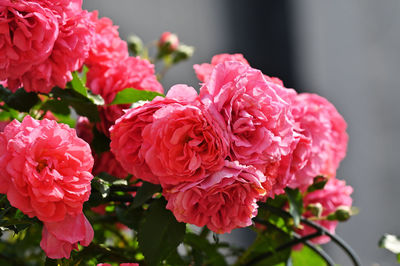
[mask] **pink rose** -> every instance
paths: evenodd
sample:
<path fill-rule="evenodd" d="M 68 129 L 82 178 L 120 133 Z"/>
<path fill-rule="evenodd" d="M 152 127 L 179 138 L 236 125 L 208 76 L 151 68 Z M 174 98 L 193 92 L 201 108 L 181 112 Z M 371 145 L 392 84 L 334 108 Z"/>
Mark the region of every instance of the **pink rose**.
<path fill-rule="evenodd" d="M 91 67 L 87 74 L 87 85 L 94 93 L 102 96 L 107 104 L 110 104 L 114 99 L 117 93 L 127 88 L 134 88 L 140 90 L 154 91 L 156 92 L 163 93 L 163 89 L 161 85 L 154 74 L 154 66 L 147 61 L 138 57 L 130 57 L 125 60 L 113 62 L 106 66 L 98 65 Z M 101 122 L 96 126 L 100 131 L 109 136 L 108 130 L 123 113 L 122 109 L 127 109 L 130 105 L 114 105 L 112 106 L 105 106 L 99 108 L 101 118 Z"/>
<path fill-rule="evenodd" d="M 9 78 L 13 80 L 18 80 L 25 73 L 30 70 L 33 65 L 41 63 L 48 58 L 52 51 L 54 45 L 59 33 L 59 27 L 57 18 L 53 12 L 40 4 L 40 1 L 17 1 L 5 0 L 1 2 L 0 11 L 0 80 L 4 80 Z"/>
<path fill-rule="evenodd" d="M 222 117 L 230 139 L 230 157 L 234 160 L 238 160 L 241 164 L 250 165 L 256 165 L 259 169 L 264 170 L 276 165 L 282 158 L 290 153 L 295 143 L 294 121 L 290 111 L 290 98 L 295 92 L 265 80 L 261 72 L 239 62 L 226 62 L 216 66 L 210 79 L 201 89 L 200 96 L 202 100 L 214 117 Z"/>
<path fill-rule="evenodd" d="M 202 179 L 210 172 L 219 170 L 223 167 L 225 159 L 228 153 L 228 142 L 222 130 L 204 107 L 198 102 L 193 102 L 193 104 L 179 103 L 172 103 L 161 108 L 154 113 L 153 117 L 154 121 L 144 128 L 142 135 L 144 143 L 141 151 L 150 170 L 158 177 L 162 185 L 174 185 L 184 182 L 195 182 Z"/>
<path fill-rule="evenodd" d="M 352 207 L 352 199 L 350 196 L 354 189 L 350 186 L 346 186 L 345 180 L 339 180 L 335 178 L 330 178 L 322 190 L 316 190 L 307 194 L 303 199 L 304 208 L 311 204 L 321 203 L 322 207 L 322 212 L 321 216 L 323 217 L 333 213 L 340 207 Z M 337 221 L 317 220 L 316 222 L 327 229 L 331 233 L 333 234 L 338 223 Z M 296 232 L 303 236 L 314 233 L 316 230 L 306 225 L 303 225 L 305 228 L 296 230 Z M 315 243 L 319 244 L 323 244 L 329 242 L 330 238 L 327 236 L 321 236 L 311 240 Z M 315 217 L 309 210 L 302 215 L 306 218 Z"/>
<path fill-rule="evenodd" d="M 294 173 L 294 178 L 291 183 L 291 187 L 302 187 L 310 185 L 316 175 L 324 175 L 328 177 L 334 177 L 340 162 L 345 156 L 347 147 L 348 137 L 346 130 L 347 125 L 343 118 L 332 104 L 324 98 L 315 94 L 302 93 L 295 97 L 292 108 L 292 112 L 303 136 L 311 141 L 310 147 L 298 146 L 293 153 L 297 158 L 301 158 L 305 163 L 303 167 L 299 167 Z"/>
<path fill-rule="evenodd" d="M 112 20 L 106 17 L 98 19 L 98 11 L 93 11 L 91 14 L 91 20 L 95 23 L 96 27 L 95 32 L 94 41 L 93 45 L 90 50 L 89 56 L 84 63 L 90 67 L 96 65 L 102 65 L 107 64 L 111 61 L 121 61 L 127 59 L 129 56 L 127 45 L 128 44 L 119 37 L 118 26 L 113 25 Z"/>
<path fill-rule="evenodd" d="M 204 82 L 208 82 L 211 76 L 213 70 L 215 66 L 221 63 L 229 61 L 235 61 L 240 62 L 246 65 L 249 65 L 248 61 L 244 58 L 242 54 L 228 54 L 224 53 L 226 54 L 220 54 L 213 56 L 212 61 L 211 59 L 211 64 L 206 63 L 200 64 L 202 65 L 196 64 L 193 67 L 197 76 L 200 81 Z M 275 83 L 279 85 L 283 86 L 283 82 L 278 78 L 274 77 L 270 77 L 266 75 L 264 75 L 264 77 L 267 81 Z"/>
<path fill-rule="evenodd" d="M 46 119 L 38 121 L 27 115 L 21 123 L 15 120 L 8 125 L 0 135 L 0 193 L 6 194 L 11 205 L 19 209 L 30 217 L 35 217 L 45 222 L 58 222 L 63 220 L 66 215 L 75 216 L 82 212 L 82 205 L 89 197 L 91 188 L 90 184 L 92 177 L 91 172 L 93 164 L 93 159 L 89 145 L 84 141 L 76 136 L 75 130 L 51 120 Z"/>
<path fill-rule="evenodd" d="M 196 92 L 193 88 L 182 85 L 176 85 L 170 89 L 166 98 L 157 97 L 150 102 L 138 107 L 127 110 L 125 114 L 116 121 L 115 125 L 111 127 L 110 131 L 111 141 L 110 147 L 116 158 L 127 172 L 132 174 L 137 178 L 153 183 L 158 184 L 160 183 L 158 178 L 150 169 L 145 160 L 145 156 L 143 153 L 143 138 L 142 134 L 145 127 L 152 124 L 154 120 L 153 116 L 156 111 L 170 104 L 180 102 L 192 102 L 198 97 Z"/>
<path fill-rule="evenodd" d="M 45 251 L 47 257 L 54 259 L 66 258 L 69 259 L 72 249 L 78 250 L 78 243 L 84 246 L 88 246 L 92 240 L 94 235 L 93 229 L 83 213 L 73 216 L 66 215 L 64 220 L 57 222 L 45 222 L 42 232 L 42 239 L 40 243 L 41 248 Z"/>
<path fill-rule="evenodd" d="M 171 210 L 178 221 L 193 224 L 201 227 L 206 225 L 211 230 L 217 233 L 225 233 L 229 232 L 233 229 L 248 226 L 252 224 L 252 219 L 257 213 L 257 206 L 256 201 L 261 197 L 265 195 L 266 191 L 261 184 L 265 179 L 264 175 L 253 167 L 240 165 L 238 162 L 232 162 L 226 161 L 224 168 L 219 171 L 213 173 L 201 182 L 179 185 L 171 189 L 163 191 L 164 197 L 168 200 L 167 209 Z"/>
<path fill-rule="evenodd" d="M 4 20 L 7 24 L 3 24 L 5 28 L 3 35 L 0 35 L 0 39 L 3 38 L 3 46 L 7 51 L 8 57 L 12 56 L 13 60 L 22 60 L 31 61 L 34 63 L 28 63 L 23 69 L 17 66 L 11 65 L 9 71 L 17 71 L 11 75 L 0 71 L 0 80 L 7 79 L 8 86 L 13 91 L 22 86 L 28 91 L 32 91 L 44 93 L 49 93 L 54 86 L 65 87 L 67 82 L 72 79 L 71 72 L 79 69 L 88 55 L 88 52 L 92 42 L 94 30 L 94 26 L 90 19 L 88 12 L 81 9 L 82 1 L 6 1 L 14 3 L 12 7 L 13 11 L 10 13 L 8 8 L 0 12 L 0 17 L 6 18 L 11 14 L 18 12 L 19 17 L 16 23 L 20 27 L 14 28 L 12 21 Z M 11 42 L 8 27 L 15 31 L 13 40 Z M 27 24 L 28 19 L 34 18 L 36 23 Z M 46 10 L 48 15 L 44 14 L 41 9 Z M 29 12 L 24 17 L 22 16 L 25 12 Z M 8 45 L 4 46 L 7 41 Z M 18 39 L 14 38 L 18 35 Z"/>
<path fill-rule="evenodd" d="M 163 89 L 160 83 L 158 83 L 155 75 L 154 74 L 154 66 L 148 60 L 137 57 L 130 57 L 125 60 L 118 61 L 114 61 L 112 65 L 103 66 L 99 65 L 92 66 L 87 74 L 87 85 L 94 93 L 102 96 L 107 104 L 111 103 L 114 99 L 117 93 L 127 88 L 134 88 L 140 90 L 145 90 L 163 93 Z"/>

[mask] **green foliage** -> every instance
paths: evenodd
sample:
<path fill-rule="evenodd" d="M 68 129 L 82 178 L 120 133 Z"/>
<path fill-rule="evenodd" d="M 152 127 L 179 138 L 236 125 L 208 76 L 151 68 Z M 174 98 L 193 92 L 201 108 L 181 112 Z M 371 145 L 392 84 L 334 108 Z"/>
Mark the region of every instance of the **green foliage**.
<path fill-rule="evenodd" d="M 294 225 L 297 226 L 301 223 L 300 222 L 301 216 L 303 212 L 303 205 L 302 196 L 299 189 L 292 189 L 288 187 L 285 190 L 289 203 L 289 212 L 292 216 L 294 220 Z"/>
<path fill-rule="evenodd" d="M 323 176 L 318 176 L 314 178 L 313 183 L 312 185 L 308 187 L 307 192 L 312 192 L 318 190 L 320 190 L 324 188 L 328 180 L 328 178 Z"/>
<path fill-rule="evenodd" d="M 143 182 L 142 186 L 140 186 L 134 199 L 132 206 L 134 208 L 136 208 L 142 205 L 156 193 L 161 191 L 161 189 L 160 185 L 156 185 L 151 183 L 145 182 Z"/>
<path fill-rule="evenodd" d="M 185 233 L 186 224 L 177 222 L 174 216 L 170 211 L 166 209 L 166 201 L 161 198 L 152 203 L 145 215 L 144 219 L 139 228 L 138 237 L 140 248 L 145 256 L 145 260 L 148 265 L 158 265 L 183 241 Z"/>
<path fill-rule="evenodd" d="M 22 88 L 18 89 L 17 91 L 13 93 L 9 90 L 0 85 L 0 99 L 8 106 L 18 111 L 24 112 L 28 112 L 29 110 L 39 102 L 39 98 L 36 93 L 32 92 L 27 92 Z"/>
<path fill-rule="evenodd" d="M 113 101 L 111 104 L 113 105 L 120 104 L 129 104 L 134 103 L 140 101 L 149 101 L 153 100 L 156 96 L 159 96 L 164 97 L 164 95 L 157 92 L 139 90 L 131 88 L 128 88 L 119 92 L 118 92 Z"/>
<path fill-rule="evenodd" d="M 313 250 L 306 246 L 304 246 L 299 250 L 293 250 L 291 254 L 291 258 L 292 260 L 293 266 L 303 266 L 307 265 L 318 266 L 325 266 L 326 262 L 313 251 Z"/>

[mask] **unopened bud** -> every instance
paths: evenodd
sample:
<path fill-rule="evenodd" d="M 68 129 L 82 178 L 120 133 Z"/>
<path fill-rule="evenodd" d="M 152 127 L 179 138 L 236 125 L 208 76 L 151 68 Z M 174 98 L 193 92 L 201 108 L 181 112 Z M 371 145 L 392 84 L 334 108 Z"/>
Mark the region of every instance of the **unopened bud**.
<path fill-rule="evenodd" d="M 132 35 L 128 37 L 128 44 L 129 50 L 135 55 L 140 55 L 143 49 L 143 43 L 141 39 L 137 36 L 136 35 Z"/>
<path fill-rule="evenodd" d="M 173 33 L 168 32 L 164 32 L 161 36 L 159 40 L 158 45 L 161 50 L 165 52 L 169 52 L 170 53 L 174 51 L 178 48 L 179 44 L 179 40 L 177 35 Z"/>
<path fill-rule="evenodd" d="M 176 51 L 175 52 L 175 56 L 173 60 L 174 65 L 175 64 L 181 61 L 186 60 L 192 56 L 194 52 L 194 47 L 192 46 L 184 45 L 180 45 Z"/>
<path fill-rule="evenodd" d="M 317 203 L 307 205 L 307 210 L 310 211 L 313 216 L 320 218 L 322 214 L 323 210 L 323 207 L 321 203 L 317 202 Z"/>

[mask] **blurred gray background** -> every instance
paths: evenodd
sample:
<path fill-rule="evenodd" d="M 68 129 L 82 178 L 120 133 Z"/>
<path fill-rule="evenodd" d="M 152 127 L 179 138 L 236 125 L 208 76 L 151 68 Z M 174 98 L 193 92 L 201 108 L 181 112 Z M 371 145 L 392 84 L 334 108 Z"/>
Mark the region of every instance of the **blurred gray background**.
<path fill-rule="evenodd" d="M 399 211 L 400 196 L 398 192 L 400 185 L 399 171 L 400 165 L 400 91 L 398 83 L 400 76 L 400 0 L 375 1 L 340 0 L 336 1 L 320 0 L 262 1 L 216 0 L 148 0 L 144 1 L 128 0 L 84 0 L 84 7 L 90 10 L 99 10 L 101 16 L 109 16 L 120 28 L 120 34 L 125 39 L 132 33 L 139 35 L 145 42 L 156 40 L 164 30 L 178 33 L 181 42 L 195 46 L 196 50 L 192 59 L 172 69 L 166 76 L 163 85 L 167 88 L 176 83 L 186 83 L 198 88 L 198 83 L 192 68 L 195 63 L 209 62 L 213 55 L 224 52 L 242 52 L 253 67 L 259 68 L 268 75 L 281 77 L 287 87 L 292 87 L 299 91 L 316 92 L 332 102 L 347 121 L 350 138 L 348 153 L 338 173 L 338 178 L 343 178 L 356 189 L 353 195 L 354 205 L 359 207 L 360 213 L 349 221 L 339 225 L 337 231 L 357 252 L 365 265 L 395 265 L 395 256 L 377 246 L 380 236 L 386 233 L 400 234 Z M 343 265 L 349 265 L 342 255 L 336 254 L 335 259 Z M 240 233 L 233 232 L 234 237 L 240 237 Z M 332 247 L 331 254 L 339 252 Z M 246 241 L 237 238 L 238 243 Z"/>

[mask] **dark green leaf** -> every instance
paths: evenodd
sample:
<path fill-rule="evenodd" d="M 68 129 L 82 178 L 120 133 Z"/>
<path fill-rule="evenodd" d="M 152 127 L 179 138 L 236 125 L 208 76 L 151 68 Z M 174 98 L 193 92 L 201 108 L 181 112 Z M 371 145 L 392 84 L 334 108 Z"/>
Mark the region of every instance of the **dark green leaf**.
<path fill-rule="evenodd" d="M 284 244 L 290 241 L 290 235 L 278 230 L 271 227 L 267 227 L 267 230 L 262 234 L 258 234 L 256 239 L 253 243 L 245 252 L 240 258 L 239 264 L 244 265 L 248 264 L 261 266 L 264 265 L 276 265 L 280 263 L 285 263 L 288 259 L 290 255 L 291 249 L 290 247 L 280 251 L 275 251 L 275 249 Z"/>
<path fill-rule="evenodd" d="M 98 109 L 97 105 L 92 102 L 91 100 L 79 93 L 71 89 L 53 88 L 52 93 L 54 98 L 62 101 L 66 104 L 72 107 L 76 112 L 78 114 L 82 116 L 86 116 L 91 122 L 99 122 L 100 120 Z"/>
<path fill-rule="evenodd" d="M 13 93 L 9 90 L 0 85 L 0 99 L 1 99 L 10 107 L 19 111 L 24 112 L 29 112 L 30 109 L 39 102 L 39 98 L 36 93 L 32 92 L 27 92 L 22 88 L 18 89 L 17 91 Z"/>
<path fill-rule="evenodd" d="M 396 254 L 400 254 L 400 237 L 395 235 L 387 234 L 386 234 L 380 239 L 379 243 L 379 247 L 384 248 Z"/>
<path fill-rule="evenodd" d="M 183 241 L 185 233 L 186 227 L 185 223 L 178 223 L 170 211 L 166 209 L 166 203 L 165 199 L 161 198 L 154 201 L 147 211 L 145 218 L 139 229 L 138 236 L 139 245 L 145 257 L 145 260 L 148 265 L 157 265 L 171 253 L 176 249 L 179 244 Z"/>
<path fill-rule="evenodd" d="M 205 263 L 207 265 L 227 265 L 223 255 L 218 252 L 217 247 L 217 246 L 212 244 L 207 240 L 195 234 L 191 233 L 187 233 L 184 239 L 184 243 L 188 244 L 190 246 L 194 249 L 202 252 L 206 255 L 202 257 L 204 257 Z"/>
<path fill-rule="evenodd" d="M 291 255 L 293 266 L 302 266 L 306 265 L 319 266 L 324 266 L 327 264 L 326 263 L 318 254 L 308 247 L 306 246 L 302 246 L 304 247 L 300 250 L 293 250 Z M 318 248 L 320 247 L 315 247 Z"/>
<path fill-rule="evenodd" d="M 318 190 L 320 190 L 324 188 L 328 180 L 329 179 L 323 176 L 318 176 L 314 178 L 313 183 L 312 185 L 308 187 L 307 192 L 312 192 Z"/>
<path fill-rule="evenodd" d="M 117 205 L 115 209 L 118 220 L 125 225 L 132 229 L 137 230 L 138 230 L 140 222 L 142 218 L 144 210 L 142 209 L 137 208 L 135 209 L 130 206 L 128 207 L 122 204 L 118 205 Z"/>
<path fill-rule="evenodd" d="M 72 73 L 72 75 L 73 79 L 71 80 L 70 85 L 72 88 L 72 89 L 86 97 L 87 95 L 87 89 L 85 86 L 85 85 L 81 79 L 76 71 Z"/>
<path fill-rule="evenodd" d="M 293 217 L 295 226 L 298 226 L 300 223 L 301 216 L 303 212 L 303 204 L 302 197 L 301 193 L 299 189 L 293 189 L 286 187 L 285 191 L 287 195 L 289 203 L 289 212 L 292 216 Z"/>
<path fill-rule="evenodd" d="M 156 193 L 160 191 L 161 191 L 161 189 L 160 185 L 156 185 L 151 183 L 145 182 L 144 181 L 141 187 L 139 187 L 139 188 L 133 202 L 133 208 L 136 208 L 142 205 Z"/>
<path fill-rule="evenodd" d="M 112 105 L 119 104 L 129 104 L 140 101 L 149 101 L 153 100 L 156 96 L 160 96 L 164 97 L 164 95 L 156 92 L 139 90 L 131 88 L 128 88 L 124 90 L 119 92 L 115 97 L 112 103 L 111 102 Z"/>
<path fill-rule="evenodd" d="M 44 103 L 41 109 L 44 111 L 50 111 L 54 114 L 68 115 L 70 114 L 70 110 L 66 102 L 53 99 L 55 100 L 49 100 Z"/>
<path fill-rule="evenodd" d="M 94 127 L 93 130 L 93 140 L 91 145 L 96 154 L 100 154 L 102 153 L 110 150 L 110 144 L 111 140 L 103 133 L 99 131 L 98 131 L 96 127 Z"/>

